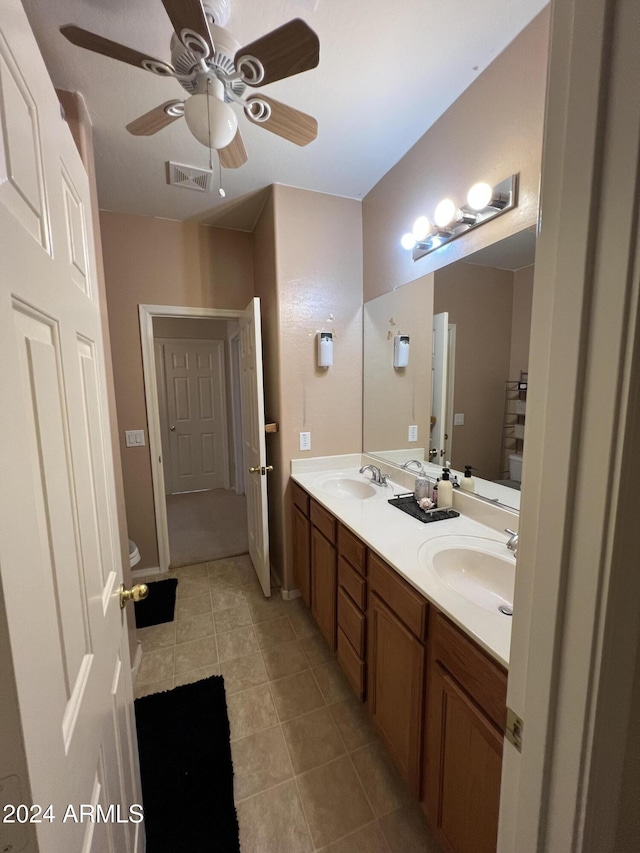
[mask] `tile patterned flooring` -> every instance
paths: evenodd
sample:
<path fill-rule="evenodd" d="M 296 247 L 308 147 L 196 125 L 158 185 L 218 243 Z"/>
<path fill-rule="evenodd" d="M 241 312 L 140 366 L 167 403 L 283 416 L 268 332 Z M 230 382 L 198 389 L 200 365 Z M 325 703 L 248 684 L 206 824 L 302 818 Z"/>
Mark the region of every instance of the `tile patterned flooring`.
<path fill-rule="evenodd" d="M 218 674 L 224 675 L 230 723 L 235 795 L 242 853 L 305 853 L 317 850 L 338 853 L 439 853 L 440 849 L 429 830 L 422 812 L 392 765 L 361 704 L 356 699 L 302 600 L 283 601 L 276 589 L 268 600 L 263 595 L 247 555 L 174 570 L 168 576 L 179 577 L 175 622 L 137 630 L 144 651 L 135 686 L 136 698 Z"/>

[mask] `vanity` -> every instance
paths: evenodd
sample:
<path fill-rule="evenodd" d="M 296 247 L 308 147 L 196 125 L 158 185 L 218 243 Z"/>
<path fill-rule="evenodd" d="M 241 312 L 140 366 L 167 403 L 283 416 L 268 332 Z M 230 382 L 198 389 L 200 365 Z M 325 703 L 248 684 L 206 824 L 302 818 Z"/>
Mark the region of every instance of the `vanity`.
<path fill-rule="evenodd" d="M 391 476 L 405 482 L 376 487 L 359 469 L 360 465 L 373 460 L 360 455 L 293 461 L 291 481 L 295 583 L 358 699 L 365 703 L 379 734 L 403 778 L 421 804 L 444 849 L 458 853 L 490 853 L 496 846 L 511 618 L 498 611 L 499 601 L 506 600 L 498 584 L 480 606 L 477 592 L 463 586 L 473 574 L 473 566 L 459 578 L 454 567 L 459 559 L 479 554 L 479 578 L 494 557 L 500 574 L 511 572 L 511 596 L 515 562 L 506 547 L 505 527 L 517 527 L 517 515 L 482 503 L 455 490 L 454 505 L 460 517 L 424 524 L 387 503 L 396 494 L 407 492 L 411 476 L 396 470 Z"/>

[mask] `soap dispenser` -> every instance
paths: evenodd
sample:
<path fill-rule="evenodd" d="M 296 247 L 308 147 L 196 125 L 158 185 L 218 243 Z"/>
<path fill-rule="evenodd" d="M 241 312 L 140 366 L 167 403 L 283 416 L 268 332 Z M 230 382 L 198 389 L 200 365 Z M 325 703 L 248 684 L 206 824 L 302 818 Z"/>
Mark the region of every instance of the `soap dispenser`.
<path fill-rule="evenodd" d="M 453 498 L 453 489 L 450 477 L 450 471 L 448 467 L 443 468 L 442 476 L 438 490 L 438 508 L 445 509 L 452 506 Z"/>
<path fill-rule="evenodd" d="M 472 474 L 471 471 L 476 469 L 474 467 L 469 465 L 464 465 L 465 471 L 460 486 L 464 490 L 475 494 L 475 479 Z"/>

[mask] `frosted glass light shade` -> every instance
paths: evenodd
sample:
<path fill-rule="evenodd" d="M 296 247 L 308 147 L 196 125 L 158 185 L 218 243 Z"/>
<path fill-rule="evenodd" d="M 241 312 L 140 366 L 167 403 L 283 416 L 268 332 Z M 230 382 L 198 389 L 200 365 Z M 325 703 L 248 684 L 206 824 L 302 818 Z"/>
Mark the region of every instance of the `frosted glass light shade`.
<path fill-rule="evenodd" d="M 184 114 L 187 125 L 195 138 L 203 145 L 217 150 L 224 148 L 232 142 L 237 130 L 237 116 L 233 109 L 222 100 L 212 95 L 202 94 L 197 94 L 192 96 L 185 101 Z"/>
<path fill-rule="evenodd" d="M 434 217 L 435 224 L 440 228 L 444 228 L 452 223 L 456 220 L 457 208 L 451 199 L 443 199 L 437 206 L 435 210 Z"/>
<path fill-rule="evenodd" d="M 406 250 L 412 250 L 416 245 L 416 239 L 412 233 L 405 233 L 401 239 L 401 243 L 402 247 Z"/>
<path fill-rule="evenodd" d="M 490 204 L 493 194 L 493 190 L 491 186 L 484 182 L 480 182 L 473 185 L 470 189 L 467 196 L 467 202 L 470 208 L 477 211 L 483 210 L 485 208 Z"/>

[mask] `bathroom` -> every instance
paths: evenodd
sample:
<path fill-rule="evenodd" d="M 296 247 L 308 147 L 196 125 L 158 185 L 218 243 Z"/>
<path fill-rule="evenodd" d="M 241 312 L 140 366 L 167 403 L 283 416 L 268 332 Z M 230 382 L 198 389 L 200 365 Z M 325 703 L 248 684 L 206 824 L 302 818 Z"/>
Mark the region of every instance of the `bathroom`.
<path fill-rule="evenodd" d="M 364 304 L 391 292 L 398 285 L 422 279 L 479 249 L 536 225 L 538 214 L 549 16 L 544 10 L 361 202 L 277 184 L 268 190 L 251 232 L 102 211 L 100 215 L 119 437 L 128 429 L 147 429 L 142 364 L 140 355 L 138 305 L 177 305 L 241 311 L 255 295 L 262 299 L 266 420 L 279 423 L 279 432 L 267 437 L 268 462 L 275 467 L 269 483 L 270 548 L 274 572 L 285 593 L 293 590 L 290 461 L 304 455 L 299 449 L 299 432 L 311 432 L 310 457 L 360 453 L 366 424 L 362 401 Z M 496 180 L 508 174 L 519 174 L 519 203 L 517 209 L 416 265 L 399 244 L 399 237 L 425 208 L 430 210 L 444 194 L 463 194 L 489 160 Z M 160 565 L 156 532 L 151 467 L 147 447 L 121 448 L 128 531 L 143 556 L 138 568 L 149 572 Z M 317 368 L 313 357 L 315 333 L 323 327 L 334 332 L 335 360 L 329 372 Z M 542 501 L 550 487 L 525 470 L 526 500 L 557 511 L 558 503 Z M 540 451 L 543 413 L 534 421 L 532 446 Z M 565 451 L 568 445 L 560 441 L 545 460 L 544 471 Z M 546 354 L 538 353 L 532 366 L 544 367 Z M 525 666 L 514 691 L 524 692 Z M 522 628 L 519 653 L 526 659 Z"/>

